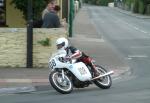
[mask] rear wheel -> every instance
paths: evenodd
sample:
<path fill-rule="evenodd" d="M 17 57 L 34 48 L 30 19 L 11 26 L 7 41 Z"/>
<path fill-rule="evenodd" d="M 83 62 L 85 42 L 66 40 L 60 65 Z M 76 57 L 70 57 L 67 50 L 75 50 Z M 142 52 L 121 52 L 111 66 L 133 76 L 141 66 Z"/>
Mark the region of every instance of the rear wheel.
<path fill-rule="evenodd" d="M 103 89 L 107 89 L 111 87 L 112 83 L 111 76 L 109 75 L 102 77 L 98 79 L 94 80 L 94 83 L 99 87 Z M 107 73 L 106 69 L 98 65 L 96 65 L 96 69 L 99 74 L 101 75 Z"/>
<path fill-rule="evenodd" d="M 73 89 L 73 85 L 71 80 L 70 79 L 67 75 L 64 75 L 64 80 L 61 73 L 62 72 L 52 71 L 49 76 L 49 80 L 53 88 L 57 91 L 63 94 L 67 94 L 71 93 Z"/>

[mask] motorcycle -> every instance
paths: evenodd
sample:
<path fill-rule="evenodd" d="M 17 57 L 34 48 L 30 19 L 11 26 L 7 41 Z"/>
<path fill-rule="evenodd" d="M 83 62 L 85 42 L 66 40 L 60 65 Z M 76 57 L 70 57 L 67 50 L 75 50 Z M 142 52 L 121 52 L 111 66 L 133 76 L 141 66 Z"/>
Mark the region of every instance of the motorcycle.
<path fill-rule="evenodd" d="M 97 71 L 100 75 L 96 77 L 93 76 L 94 74 L 91 69 L 90 66 L 86 65 L 82 62 L 77 62 L 76 60 L 72 59 L 65 59 L 66 55 L 66 51 L 65 50 L 61 50 L 51 56 L 49 60 L 49 66 L 50 72 L 49 77 L 49 81 L 52 87 L 57 91 L 63 94 L 68 94 L 72 92 L 74 87 L 77 88 L 82 88 L 87 87 L 91 84 L 94 84 L 99 87 L 103 89 L 107 89 L 111 87 L 112 83 L 112 80 L 110 75 L 113 74 L 113 71 L 107 72 L 106 69 L 101 66 L 95 64 L 94 59 L 92 63 L 96 66 L 95 67 Z"/>

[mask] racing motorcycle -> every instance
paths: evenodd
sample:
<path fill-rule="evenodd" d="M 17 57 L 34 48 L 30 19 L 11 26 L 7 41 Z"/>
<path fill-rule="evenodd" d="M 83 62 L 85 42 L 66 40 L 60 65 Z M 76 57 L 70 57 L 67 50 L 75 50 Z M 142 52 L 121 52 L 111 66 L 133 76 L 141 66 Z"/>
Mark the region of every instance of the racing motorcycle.
<path fill-rule="evenodd" d="M 49 77 L 49 81 L 52 87 L 57 91 L 63 94 L 68 94 L 72 92 L 73 90 L 73 88 L 82 88 L 87 87 L 91 84 L 94 84 L 99 87 L 103 89 L 107 89 L 111 87 L 112 83 L 112 80 L 110 75 L 113 74 L 113 71 L 107 72 L 106 69 L 100 66 L 95 64 L 94 59 L 92 62 L 96 69 L 99 74 L 99 76 L 95 77 L 90 66 L 86 65 L 82 62 L 77 62 L 76 60 L 72 59 L 65 59 L 66 55 L 66 51 L 64 50 L 59 50 L 59 51 L 51 56 L 48 63 L 49 65 L 50 72 Z"/>

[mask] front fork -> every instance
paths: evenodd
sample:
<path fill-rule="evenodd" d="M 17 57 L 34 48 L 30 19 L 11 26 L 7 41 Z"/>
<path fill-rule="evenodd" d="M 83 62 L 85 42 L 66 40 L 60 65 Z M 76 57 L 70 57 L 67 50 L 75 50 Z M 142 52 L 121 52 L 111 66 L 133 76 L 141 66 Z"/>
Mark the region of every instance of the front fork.
<path fill-rule="evenodd" d="M 64 70 L 62 69 L 61 73 L 62 71 L 62 78 L 64 81 L 65 77 Z"/>

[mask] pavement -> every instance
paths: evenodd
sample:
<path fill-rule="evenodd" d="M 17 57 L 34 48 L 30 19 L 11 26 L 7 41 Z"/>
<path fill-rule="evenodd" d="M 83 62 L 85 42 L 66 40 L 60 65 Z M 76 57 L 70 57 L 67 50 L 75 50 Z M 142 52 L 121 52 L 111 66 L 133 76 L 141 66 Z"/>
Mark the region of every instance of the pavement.
<path fill-rule="evenodd" d="M 112 75 L 113 80 L 115 80 L 126 74 L 130 75 L 130 68 L 126 62 L 126 61 L 120 54 L 117 50 L 115 50 L 111 44 L 103 39 L 99 33 L 98 33 L 96 28 L 92 22 L 88 14 L 88 9 L 85 5 L 77 14 L 74 21 L 73 31 L 74 33 L 72 38 L 69 38 L 72 45 L 73 45 L 83 51 L 88 55 L 95 59 L 97 63 L 98 64 L 104 67 L 109 71 L 109 70 L 113 70 L 114 71 L 114 75 Z M 4 68 L 0 67 L 0 94 L 11 93 L 18 93 L 36 91 L 51 90 L 52 88 L 49 83 L 48 77 L 49 75 L 49 71 L 51 71 L 47 68 Z"/>

